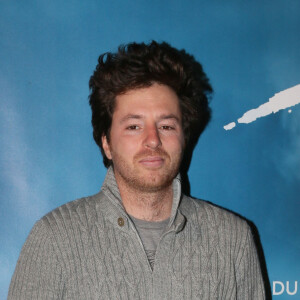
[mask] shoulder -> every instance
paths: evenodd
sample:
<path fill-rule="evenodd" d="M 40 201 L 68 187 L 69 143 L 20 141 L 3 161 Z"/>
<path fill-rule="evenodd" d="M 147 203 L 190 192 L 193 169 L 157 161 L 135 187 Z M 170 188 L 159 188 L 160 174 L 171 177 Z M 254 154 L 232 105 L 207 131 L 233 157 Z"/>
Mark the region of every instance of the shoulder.
<path fill-rule="evenodd" d="M 229 236 L 233 235 L 242 237 L 249 234 L 250 228 L 246 219 L 234 212 L 228 210 L 224 208 L 218 206 L 210 202 L 190 197 L 184 195 L 180 207 L 180 209 L 187 219 L 193 226 L 198 226 L 212 228 L 216 231 Z"/>
<path fill-rule="evenodd" d="M 252 253 L 256 253 L 252 230 L 247 220 L 243 217 L 235 213 L 209 202 L 185 196 L 184 195 L 179 209 L 186 218 L 186 225 L 193 234 L 201 238 L 201 244 L 207 244 L 212 249 L 219 249 L 219 253 L 231 253 L 236 258 L 236 262 L 240 261 L 247 249 Z"/>
<path fill-rule="evenodd" d="M 101 203 L 105 197 L 101 191 L 94 195 L 74 200 L 60 206 L 51 211 L 44 216 L 36 223 L 35 227 L 44 227 L 46 230 L 54 232 L 61 232 L 71 230 L 71 226 L 72 227 L 79 225 L 88 228 L 95 219 L 97 215 L 97 208 Z"/>

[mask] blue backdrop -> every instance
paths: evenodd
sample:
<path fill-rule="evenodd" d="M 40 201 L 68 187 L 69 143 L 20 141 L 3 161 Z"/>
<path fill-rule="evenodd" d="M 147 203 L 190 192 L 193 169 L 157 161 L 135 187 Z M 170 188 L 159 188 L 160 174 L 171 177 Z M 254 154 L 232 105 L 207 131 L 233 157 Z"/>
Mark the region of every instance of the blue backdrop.
<path fill-rule="evenodd" d="M 88 102 L 88 81 L 96 64 L 99 54 L 106 51 L 115 51 L 119 44 L 134 41 L 166 41 L 178 48 L 184 48 L 201 62 L 215 90 L 212 102 L 213 118 L 195 150 L 189 174 L 192 195 L 210 201 L 239 213 L 254 222 L 258 228 L 266 259 L 271 285 L 275 284 L 274 299 L 282 300 L 300 298 L 300 290 L 295 288 L 300 279 L 300 207 L 299 203 L 300 181 L 300 105 L 295 106 L 290 114 L 286 109 L 246 125 L 241 124 L 229 131 L 224 130 L 223 126 L 239 118 L 243 113 L 264 103 L 276 93 L 300 83 L 300 4 L 299 0 L 247 1 L 185 1 L 181 0 L 123 1 L 109 0 L 97 1 L 31 1 L 0 1 L 0 51 L 1 57 L 0 80 L 0 188 L 1 192 L 0 213 L 0 299 L 6 299 L 9 283 L 21 248 L 35 221 L 54 208 L 76 198 L 96 193 L 99 189 L 106 173 L 100 153 L 93 141 Z"/>

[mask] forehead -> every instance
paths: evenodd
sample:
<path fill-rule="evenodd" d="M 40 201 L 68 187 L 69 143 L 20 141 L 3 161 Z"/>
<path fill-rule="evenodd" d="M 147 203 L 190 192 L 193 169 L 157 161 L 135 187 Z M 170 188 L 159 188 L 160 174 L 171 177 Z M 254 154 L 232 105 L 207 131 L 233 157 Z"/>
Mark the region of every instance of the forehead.
<path fill-rule="evenodd" d="M 115 106 L 113 117 L 125 114 L 131 113 L 147 115 L 150 114 L 173 114 L 178 116 L 178 118 L 181 118 L 181 114 L 180 109 L 178 96 L 173 89 L 165 85 L 155 83 L 148 87 L 130 90 L 123 94 L 117 96 Z"/>

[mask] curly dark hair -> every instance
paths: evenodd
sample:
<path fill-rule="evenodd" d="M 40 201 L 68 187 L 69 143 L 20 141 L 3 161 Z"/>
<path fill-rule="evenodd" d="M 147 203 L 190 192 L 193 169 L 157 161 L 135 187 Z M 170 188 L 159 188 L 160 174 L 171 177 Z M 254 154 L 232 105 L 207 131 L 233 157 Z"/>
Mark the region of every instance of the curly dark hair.
<path fill-rule="evenodd" d="M 100 56 L 95 70 L 89 81 L 90 92 L 89 101 L 92 111 L 92 123 L 94 140 L 100 148 L 103 156 L 103 163 L 107 168 L 112 162 L 106 158 L 102 145 L 102 136 L 105 135 L 109 141 L 110 131 L 114 109 L 116 96 L 124 93 L 130 90 L 150 86 L 154 83 L 164 84 L 172 88 L 176 93 L 180 101 L 180 105 L 182 116 L 182 123 L 185 140 L 185 151 L 191 154 L 201 134 L 210 120 L 211 115 L 211 111 L 208 104 L 208 95 L 212 92 L 212 88 L 200 64 L 194 58 L 183 50 L 178 50 L 164 42 L 160 43 L 153 41 L 149 44 L 141 43 L 132 43 L 125 45 L 121 45 L 116 53 L 105 53 Z"/>

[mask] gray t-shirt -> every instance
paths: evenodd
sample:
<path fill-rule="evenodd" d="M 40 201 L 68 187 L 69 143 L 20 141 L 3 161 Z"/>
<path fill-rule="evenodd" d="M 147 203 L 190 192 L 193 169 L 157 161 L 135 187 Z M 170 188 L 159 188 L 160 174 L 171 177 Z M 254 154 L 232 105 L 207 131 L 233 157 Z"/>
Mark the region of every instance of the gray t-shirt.
<path fill-rule="evenodd" d="M 159 240 L 165 229 L 169 221 L 169 218 L 165 220 L 156 222 L 141 220 L 142 219 L 137 219 L 132 216 L 130 216 L 130 217 L 134 224 L 141 239 L 148 259 L 151 267 L 153 269 L 155 259 L 155 255 Z"/>

